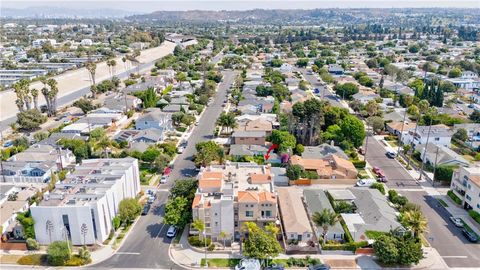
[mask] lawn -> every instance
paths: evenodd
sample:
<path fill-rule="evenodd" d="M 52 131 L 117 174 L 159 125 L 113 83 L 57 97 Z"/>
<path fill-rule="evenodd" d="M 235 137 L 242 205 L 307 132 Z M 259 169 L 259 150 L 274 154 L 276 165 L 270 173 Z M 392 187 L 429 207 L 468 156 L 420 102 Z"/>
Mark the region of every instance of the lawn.
<path fill-rule="evenodd" d="M 378 231 L 373 231 L 368 230 L 364 232 L 366 233 L 365 234 L 369 239 L 373 239 L 374 240 L 378 238 L 383 235 L 387 235 L 389 233 Z"/>
<path fill-rule="evenodd" d="M 229 268 L 234 267 L 239 263 L 240 259 L 228 258 L 213 258 L 211 259 L 207 259 L 208 265 L 208 267 Z M 201 259 L 201 266 L 204 267 L 205 265 L 205 259 Z"/>
<path fill-rule="evenodd" d="M 447 194 L 452 200 L 452 201 L 458 205 L 461 205 L 462 201 L 452 190 L 449 190 L 447 193 Z"/>
<path fill-rule="evenodd" d="M 448 207 L 448 204 L 444 201 L 441 199 L 437 199 L 442 206 L 444 207 Z"/>
<path fill-rule="evenodd" d="M 23 256 L 21 255 L 15 255 L 8 254 L 4 255 L 0 255 L 0 264 L 16 264 L 18 260 Z"/>

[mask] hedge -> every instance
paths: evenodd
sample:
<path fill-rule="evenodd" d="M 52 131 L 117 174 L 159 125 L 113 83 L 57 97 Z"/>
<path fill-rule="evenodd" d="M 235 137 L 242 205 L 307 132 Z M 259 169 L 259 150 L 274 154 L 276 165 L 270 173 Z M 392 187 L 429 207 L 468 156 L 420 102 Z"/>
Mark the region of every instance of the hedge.
<path fill-rule="evenodd" d="M 452 190 L 449 190 L 447 193 L 447 194 L 457 205 L 461 205 L 462 204 L 462 200 L 454 194 Z"/>
<path fill-rule="evenodd" d="M 340 244 L 328 244 L 322 245 L 322 250 L 341 250 L 356 251 L 356 249 L 361 248 L 368 246 L 368 241 L 363 241 L 359 242 L 353 242 Z"/>
<path fill-rule="evenodd" d="M 46 265 L 47 259 L 47 255 L 45 254 L 30 254 L 32 255 L 27 255 L 20 257 L 18 261 L 17 260 L 17 264 L 24 265 Z"/>
<path fill-rule="evenodd" d="M 189 236 L 188 239 L 189 244 L 195 247 L 204 248 L 205 246 L 205 240 L 201 239 L 200 241 L 199 236 Z M 214 250 L 214 246 L 211 242 L 211 240 L 210 238 L 206 238 L 206 244 L 208 248 L 206 248 L 210 251 Z"/>
<path fill-rule="evenodd" d="M 366 161 L 360 160 L 356 160 L 352 161 L 352 162 L 355 168 L 360 169 L 361 169 L 365 168 L 366 164 Z"/>
<path fill-rule="evenodd" d="M 469 210 L 468 213 L 470 216 L 471 217 L 478 223 L 480 224 L 480 213 L 479 213 L 474 210 Z"/>

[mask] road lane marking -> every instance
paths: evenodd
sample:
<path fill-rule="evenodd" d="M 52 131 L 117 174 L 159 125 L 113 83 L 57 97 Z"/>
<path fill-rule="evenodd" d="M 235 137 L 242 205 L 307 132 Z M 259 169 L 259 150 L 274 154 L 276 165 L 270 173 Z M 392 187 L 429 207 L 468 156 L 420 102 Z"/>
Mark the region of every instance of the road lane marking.
<path fill-rule="evenodd" d="M 465 259 L 469 257 L 467 256 L 457 255 L 459 256 L 440 256 L 443 258 L 460 258 Z"/>
<path fill-rule="evenodd" d="M 115 254 L 122 255 L 140 255 L 140 253 L 136 252 L 118 252 Z"/>

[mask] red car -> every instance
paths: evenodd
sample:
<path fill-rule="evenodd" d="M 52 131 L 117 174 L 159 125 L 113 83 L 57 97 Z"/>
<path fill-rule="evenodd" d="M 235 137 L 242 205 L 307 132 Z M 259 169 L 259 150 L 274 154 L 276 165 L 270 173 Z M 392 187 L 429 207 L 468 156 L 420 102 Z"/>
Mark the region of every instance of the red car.
<path fill-rule="evenodd" d="M 372 171 L 378 176 L 383 176 L 383 171 L 378 167 L 373 167 Z"/>

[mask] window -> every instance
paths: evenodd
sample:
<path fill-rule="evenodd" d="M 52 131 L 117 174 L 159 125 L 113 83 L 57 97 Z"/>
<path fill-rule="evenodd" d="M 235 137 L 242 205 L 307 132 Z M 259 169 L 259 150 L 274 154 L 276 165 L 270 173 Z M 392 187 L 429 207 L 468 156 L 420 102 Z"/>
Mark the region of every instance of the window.
<path fill-rule="evenodd" d="M 238 221 L 235 221 L 234 224 L 235 227 L 238 227 Z"/>
<path fill-rule="evenodd" d="M 253 204 L 249 206 L 253 208 L 255 206 Z"/>
<path fill-rule="evenodd" d="M 245 214 L 246 217 L 253 217 L 253 211 L 246 211 Z"/>
<path fill-rule="evenodd" d="M 436 139 L 435 137 L 435 141 L 439 141 L 441 139 L 437 137 Z"/>
<path fill-rule="evenodd" d="M 272 215 L 271 216 L 271 211 L 267 210 L 269 211 L 265 211 L 265 216 L 267 217 L 271 217 Z"/>
<path fill-rule="evenodd" d="M 471 201 L 471 198 L 467 193 L 466 198 L 467 200 Z"/>

